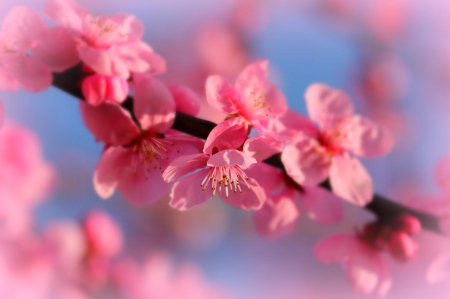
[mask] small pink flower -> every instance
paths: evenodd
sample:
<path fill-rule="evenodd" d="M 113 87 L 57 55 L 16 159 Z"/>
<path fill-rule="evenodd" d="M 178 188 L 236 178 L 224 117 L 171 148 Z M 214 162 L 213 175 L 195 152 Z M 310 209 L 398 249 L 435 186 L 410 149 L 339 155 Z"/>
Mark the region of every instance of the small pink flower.
<path fill-rule="evenodd" d="M 323 181 L 329 176 L 331 185 L 334 193 L 344 199 L 361 206 L 370 202 L 373 195 L 373 190 L 371 178 L 361 163 L 355 158 L 351 154 L 367 157 L 382 155 L 389 151 L 393 144 L 393 139 L 385 129 L 360 116 L 354 115 L 353 108 L 348 97 L 345 93 L 322 84 L 314 84 L 308 88 L 305 96 L 309 114 L 312 120 L 319 124 L 319 129 L 310 122 L 305 122 L 305 118 L 298 116 L 299 120 L 295 122 L 300 133 L 289 133 L 292 141 L 283 149 L 282 160 L 288 174 L 298 183 L 304 185 L 315 185 Z M 292 118 L 289 122 L 293 122 Z"/>
<path fill-rule="evenodd" d="M 258 162 L 281 150 L 282 142 L 273 137 L 260 135 L 245 141 L 249 130 L 243 124 L 244 120 L 238 117 L 230 119 L 213 129 L 205 143 L 203 153 L 186 156 L 175 159 L 164 172 L 163 177 L 166 182 L 171 182 L 181 177 L 173 186 L 170 194 L 171 200 L 169 205 L 180 210 L 185 210 L 205 202 L 208 198 L 217 194 L 226 202 L 231 205 L 246 210 L 257 209 L 261 208 L 266 198 L 264 190 L 256 180 L 248 176 L 245 171 Z"/>
<path fill-rule="evenodd" d="M 343 265 L 347 273 L 348 278 L 356 291 L 365 294 L 369 294 L 377 289 L 378 295 L 382 296 L 386 295 L 390 288 L 392 282 L 385 258 L 381 254 L 382 250 L 387 250 L 395 259 L 401 262 L 405 262 L 414 258 L 418 249 L 417 243 L 411 238 L 411 234 L 420 231 L 421 227 L 420 223 L 415 217 L 408 215 L 401 215 L 387 221 L 370 223 L 365 226 L 362 232 L 359 232 L 355 235 L 350 235 L 340 234 L 329 237 L 317 244 L 314 250 L 315 255 L 318 260 L 323 263 L 334 263 L 338 262 Z"/>
<path fill-rule="evenodd" d="M 267 61 L 258 61 L 246 67 L 240 74 L 237 79 L 234 87 L 222 76 L 216 75 L 208 77 L 206 83 L 206 96 L 209 104 L 221 112 L 232 115 L 238 115 L 244 118 L 247 123 L 259 129 L 266 127 L 269 119 L 278 117 L 284 114 L 287 110 L 287 104 L 284 95 L 271 83 L 266 80 L 268 63 Z"/>
<path fill-rule="evenodd" d="M 269 238 L 277 238 L 292 231 L 296 226 L 301 213 L 301 209 L 304 209 L 309 217 L 321 224 L 327 225 L 335 223 L 341 220 L 343 215 L 343 203 L 336 195 L 322 188 L 315 186 L 301 186 L 296 188 L 282 171 L 263 163 L 259 163 L 247 171 L 248 175 L 256 179 L 265 190 L 268 195 L 266 200 L 262 208 L 255 212 L 254 217 L 255 226 L 258 232 L 262 235 Z"/>
<path fill-rule="evenodd" d="M 49 0 L 45 5 L 44 11 L 49 18 L 70 30 L 72 37 L 76 42 L 79 56 L 82 61 L 96 72 L 100 74 L 114 76 L 120 76 L 127 80 L 131 73 L 144 73 L 153 74 L 160 73 L 165 71 L 165 61 L 153 51 L 152 48 L 140 40 L 142 37 L 144 28 L 141 22 L 137 20 L 134 16 L 123 14 L 119 14 L 106 17 L 97 17 L 91 16 L 87 10 L 81 7 L 71 0 Z"/>
<path fill-rule="evenodd" d="M 348 278 L 354 289 L 358 292 L 364 294 L 369 294 L 376 291 L 379 296 L 385 296 L 391 287 L 392 282 L 389 270 L 385 260 L 378 250 L 363 242 L 359 237 L 351 235 L 339 234 L 327 238 L 321 241 L 314 249 L 314 253 L 317 259 L 323 263 L 341 263 L 345 270 Z"/>
<path fill-rule="evenodd" d="M 28 91 L 35 92 L 43 90 L 50 86 L 52 79 L 51 70 L 35 57 L 29 55 L 29 51 L 32 51 L 39 43 L 41 39 L 45 36 L 47 29 L 44 22 L 38 13 L 31 8 L 19 6 L 12 9 L 3 20 L 0 32 L 0 90 L 14 91 L 20 87 Z"/>
<path fill-rule="evenodd" d="M 81 106 L 84 122 L 98 140 L 107 144 L 94 174 L 94 187 L 101 198 L 109 198 L 117 187 L 127 200 L 137 204 L 148 203 L 156 201 L 164 195 L 169 187 L 160 176 L 162 172 L 175 157 L 200 152 L 200 144 L 198 139 L 185 135 L 168 136 L 164 135 L 170 128 L 173 123 L 175 115 L 175 105 L 174 100 L 167 87 L 157 80 L 150 77 L 144 77 L 136 83 L 134 94 L 134 113 L 139 123 L 134 122 L 129 113 L 118 105 L 114 104 L 104 103 L 96 107 L 82 103 Z"/>

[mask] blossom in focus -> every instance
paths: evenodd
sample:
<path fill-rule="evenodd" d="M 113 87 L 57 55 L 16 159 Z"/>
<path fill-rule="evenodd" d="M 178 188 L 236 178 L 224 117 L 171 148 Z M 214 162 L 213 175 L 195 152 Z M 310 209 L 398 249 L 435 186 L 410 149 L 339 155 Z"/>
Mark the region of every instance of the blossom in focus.
<path fill-rule="evenodd" d="M 327 225 L 335 223 L 341 220 L 343 216 L 343 202 L 335 195 L 329 191 L 317 186 L 301 186 L 297 185 L 282 171 L 264 163 L 259 163 L 247 171 L 248 175 L 256 179 L 265 190 L 268 195 L 263 207 L 255 212 L 254 217 L 255 226 L 258 232 L 262 235 L 269 238 L 277 238 L 292 231 L 296 226 L 301 213 L 301 209 L 304 209 L 309 217 L 321 224 Z"/>
<path fill-rule="evenodd" d="M 241 72 L 236 80 L 234 88 L 224 77 L 218 75 L 214 75 L 207 78 L 206 85 L 206 97 L 209 104 L 221 112 L 234 116 L 240 116 L 244 118 L 248 124 L 253 126 L 258 130 L 267 126 L 270 119 L 279 117 L 287 111 L 287 104 L 284 95 L 280 92 L 276 86 L 271 83 L 266 79 L 267 75 L 268 62 L 264 60 L 253 63 L 248 66 Z"/>
<path fill-rule="evenodd" d="M 157 74 L 165 71 L 165 62 L 160 56 L 156 54 L 150 46 L 140 40 L 143 34 L 144 28 L 141 22 L 131 15 L 123 14 L 118 14 L 104 17 L 98 16 L 92 16 L 88 11 L 71 0 L 49 0 L 45 5 L 44 10 L 46 15 L 55 22 L 60 24 L 71 32 L 72 39 L 76 41 L 76 47 L 80 60 L 97 73 L 104 75 L 115 76 L 120 76 L 125 79 L 128 79 L 132 73 L 138 73 Z"/>
<path fill-rule="evenodd" d="M 170 195 L 170 205 L 180 210 L 184 210 L 203 203 L 209 198 L 217 193 L 224 201 L 233 206 L 247 210 L 256 210 L 261 208 L 266 198 L 265 192 L 258 181 L 248 176 L 245 171 L 253 165 L 280 151 L 283 143 L 274 137 L 261 135 L 246 140 L 248 133 L 247 127 L 243 125 L 243 119 L 239 117 L 230 119 L 215 127 L 209 135 L 204 145 L 203 153 L 180 157 L 174 160 L 164 172 L 163 177 L 166 182 L 171 182 L 181 177 L 172 187 Z"/>
<path fill-rule="evenodd" d="M 369 294 L 376 291 L 379 296 L 385 296 L 391 287 L 392 281 L 389 269 L 385 259 L 381 253 L 385 250 L 390 253 L 392 257 L 401 262 L 406 262 L 414 258 L 417 252 L 418 246 L 416 242 L 411 238 L 411 234 L 419 232 L 421 228 L 420 222 L 414 217 L 407 215 L 400 215 L 387 222 L 378 222 L 370 223 L 364 227 L 363 231 L 354 235 L 340 234 L 329 237 L 319 242 L 314 249 L 314 253 L 319 262 L 326 263 L 341 263 L 345 270 L 348 278 L 354 289 L 358 292 L 364 294 Z"/>
<path fill-rule="evenodd" d="M 165 136 L 173 123 L 175 115 L 175 102 L 170 92 L 166 86 L 157 80 L 150 77 L 144 77 L 136 83 L 134 93 L 134 113 L 138 122 L 134 122 L 129 112 L 116 104 L 104 103 L 96 107 L 82 103 L 81 110 L 85 124 L 98 140 L 106 143 L 106 147 L 98 164 L 94 176 L 94 187 L 100 197 L 109 198 L 117 187 L 126 199 L 136 204 L 151 203 L 162 197 L 170 187 L 161 177 L 161 173 L 174 158 L 185 155 L 201 152 L 201 142 L 192 136 L 178 135 Z"/>
<path fill-rule="evenodd" d="M 285 146 L 281 158 L 288 174 L 298 183 L 302 185 L 316 185 L 329 177 L 333 192 L 340 197 L 357 205 L 363 206 L 371 201 L 373 194 L 373 188 L 371 178 L 363 166 L 353 155 L 368 157 L 380 156 L 386 153 L 392 148 L 394 138 L 382 127 L 361 116 L 355 115 L 353 108 L 347 95 L 341 91 L 322 84 L 313 84 L 307 90 L 305 95 L 308 112 L 312 120 L 318 124 L 318 128 L 311 122 L 300 116 L 295 119 L 286 119 L 290 123 L 296 122 L 298 133 L 291 132 L 291 141 Z M 292 126 L 286 125 L 293 130 Z"/>

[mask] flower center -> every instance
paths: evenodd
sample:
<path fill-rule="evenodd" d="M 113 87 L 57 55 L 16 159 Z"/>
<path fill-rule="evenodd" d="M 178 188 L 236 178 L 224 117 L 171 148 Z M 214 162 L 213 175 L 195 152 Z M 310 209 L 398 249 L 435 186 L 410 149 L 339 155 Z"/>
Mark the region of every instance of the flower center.
<path fill-rule="evenodd" d="M 135 175 L 137 175 L 137 166 L 139 162 L 144 168 L 146 175 L 146 179 L 148 179 L 147 174 L 152 168 L 156 170 L 158 169 L 162 172 L 162 167 L 159 161 L 167 160 L 169 159 L 167 155 L 169 150 L 166 148 L 173 146 L 173 143 L 162 138 L 158 138 L 147 136 L 148 137 L 143 137 L 132 147 L 133 155 L 132 165 L 133 165 Z"/>
<path fill-rule="evenodd" d="M 86 16 L 84 20 L 83 28 L 84 38 L 85 42 L 92 47 L 99 49 L 107 49 L 115 42 L 119 39 L 126 37 L 126 34 L 120 32 L 118 27 L 116 23 L 111 20 L 107 18 L 99 17 Z"/>
<path fill-rule="evenodd" d="M 222 194 L 222 187 L 225 191 L 227 199 L 230 191 L 236 193 L 239 191 L 241 193 L 243 192 L 240 185 L 240 180 L 241 178 L 250 190 L 250 186 L 247 181 L 249 178 L 240 167 L 235 165 L 235 166 L 212 167 L 207 175 L 201 184 L 202 191 L 205 191 L 210 181 L 211 182 L 212 196 L 215 196 L 217 189 L 219 194 Z"/>

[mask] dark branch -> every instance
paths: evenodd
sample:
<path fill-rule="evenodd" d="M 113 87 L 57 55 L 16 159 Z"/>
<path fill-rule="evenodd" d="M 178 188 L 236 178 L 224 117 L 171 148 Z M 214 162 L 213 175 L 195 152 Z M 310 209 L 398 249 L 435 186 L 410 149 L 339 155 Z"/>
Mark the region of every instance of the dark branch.
<path fill-rule="evenodd" d="M 387 221 L 398 215 L 405 214 L 409 214 L 419 219 L 423 228 L 437 233 L 442 234 L 437 217 L 409 208 L 394 202 L 378 194 L 374 194 L 373 200 L 365 208 L 373 212 L 378 217 L 379 221 Z M 202 139 L 206 139 L 210 132 L 216 125 L 215 123 L 177 112 L 172 128 L 179 131 Z M 79 99 L 83 99 L 80 86 L 81 79 L 84 75 L 81 66 L 79 65 L 62 73 L 53 74 L 53 85 L 67 93 L 68 93 Z M 281 154 L 276 154 L 264 161 L 266 163 L 284 171 L 284 167 L 281 161 Z M 126 109 L 133 113 L 132 107 L 133 103 L 131 96 L 121 105 Z M 325 189 L 332 190 L 328 180 L 320 185 Z"/>

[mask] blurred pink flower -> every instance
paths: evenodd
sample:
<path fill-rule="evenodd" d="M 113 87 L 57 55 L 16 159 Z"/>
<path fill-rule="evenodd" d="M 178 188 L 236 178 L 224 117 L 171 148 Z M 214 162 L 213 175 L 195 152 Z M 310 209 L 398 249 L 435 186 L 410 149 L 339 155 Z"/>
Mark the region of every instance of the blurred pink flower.
<path fill-rule="evenodd" d="M 234 88 L 224 77 L 217 75 L 209 76 L 206 82 L 206 96 L 209 104 L 221 112 L 224 113 L 243 117 L 247 123 L 259 129 L 266 127 L 270 118 L 275 118 L 284 114 L 287 110 L 287 104 L 284 95 L 271 83 L 266 78 L 267 74 L 268 62 L 264 60 L 253 63 L 246 67 L 240 74 L 237 79 Z"/>
<path fill-rule="evenodd" d="M 47 30 L 44 22 L 38 13 L 31 8 L 19 6 L 12 9 L 3 20 L 0 32 L 0 90 L 14 91 L 20 87 L 28 91 L 37 92 L 45 89 L 50 86 L 52 79 L 50 69 L 46 66 L 33 55 L 29 55 L 45 35 Z"/>
<path fill-rule="evenodd" d="M 72 37 L 77 43 L 76 47 L 81 60 L 96 72 L 105 75 L 116 76 L 120 76 L 126 79 L 133 73 L 142 73 L 155 74 L 165 72 L 165 63 L 163 59 L 153 51 L 151 47 L 140 40 L 142 37 L 144 29 L 142 23 L 133 16 L 125 14 L 118 14 L 106 17 L 95 17 L 90 15 L 88 11 L 71 0 L 50 0 L 45 4 L 44 11 L 49 18 L 70 30 Z"/>
<path fill-rule="evenodd" d="M 172 127 L 175 115 L 175 101 L 166 86 L 157 80 L 150 77 L 144 77 L 136 83 L 134 93 L 134 113 L 139 123 L 134 122 L 129 112 L 115 104 L 104 103 L 96 107 L 81 103 L 81 110 L 85 124 L 95 136 L 98 141 L 102 141 L 107 144 L 94 174 L 94 186 L 99 196 L 106 199 L 111 196 L 117 187 L 126 199 L 136 204 L 152 203 L 162 197 L 169 189 L 169 185 L 162 180 L 161 173 L 175 157 L 200 152 L 200 141 L 194 137 L 181 135 L 167 136 L 163 135 Z"/>
<path fill-rule="evenodd" d="M 390 134 L 382 127 L 377 125 L 369 120 L 354 114 L 354 110 L 347 95 L 341 91 L 322 84 L 312 84 L 305 93 L 307 108 L 310 116 L 313 121 L 319 124 L 319 128 L 315 127 L 313 123 L 306 121 L 304 117 L 292 115 L 295 119 L 287 119 L 288 123 L 285 127 L 290 128 L 289 123 L 296 122 L 298 133 L 290 133 L 292 139 L 284 148 L 281 158 L 288 174 L 298 183 L 304 185 L 315 185 L 325 180 L 328 176 L 334 193 L 344 199 L 354 204 L 362 206 L 370 202 L 373 194 L 373 190 L 371 178 L 361 163 L 350 154 L 366 157 L 372 157 L 385 154 L 392 148 L 393 140 Z"/>

